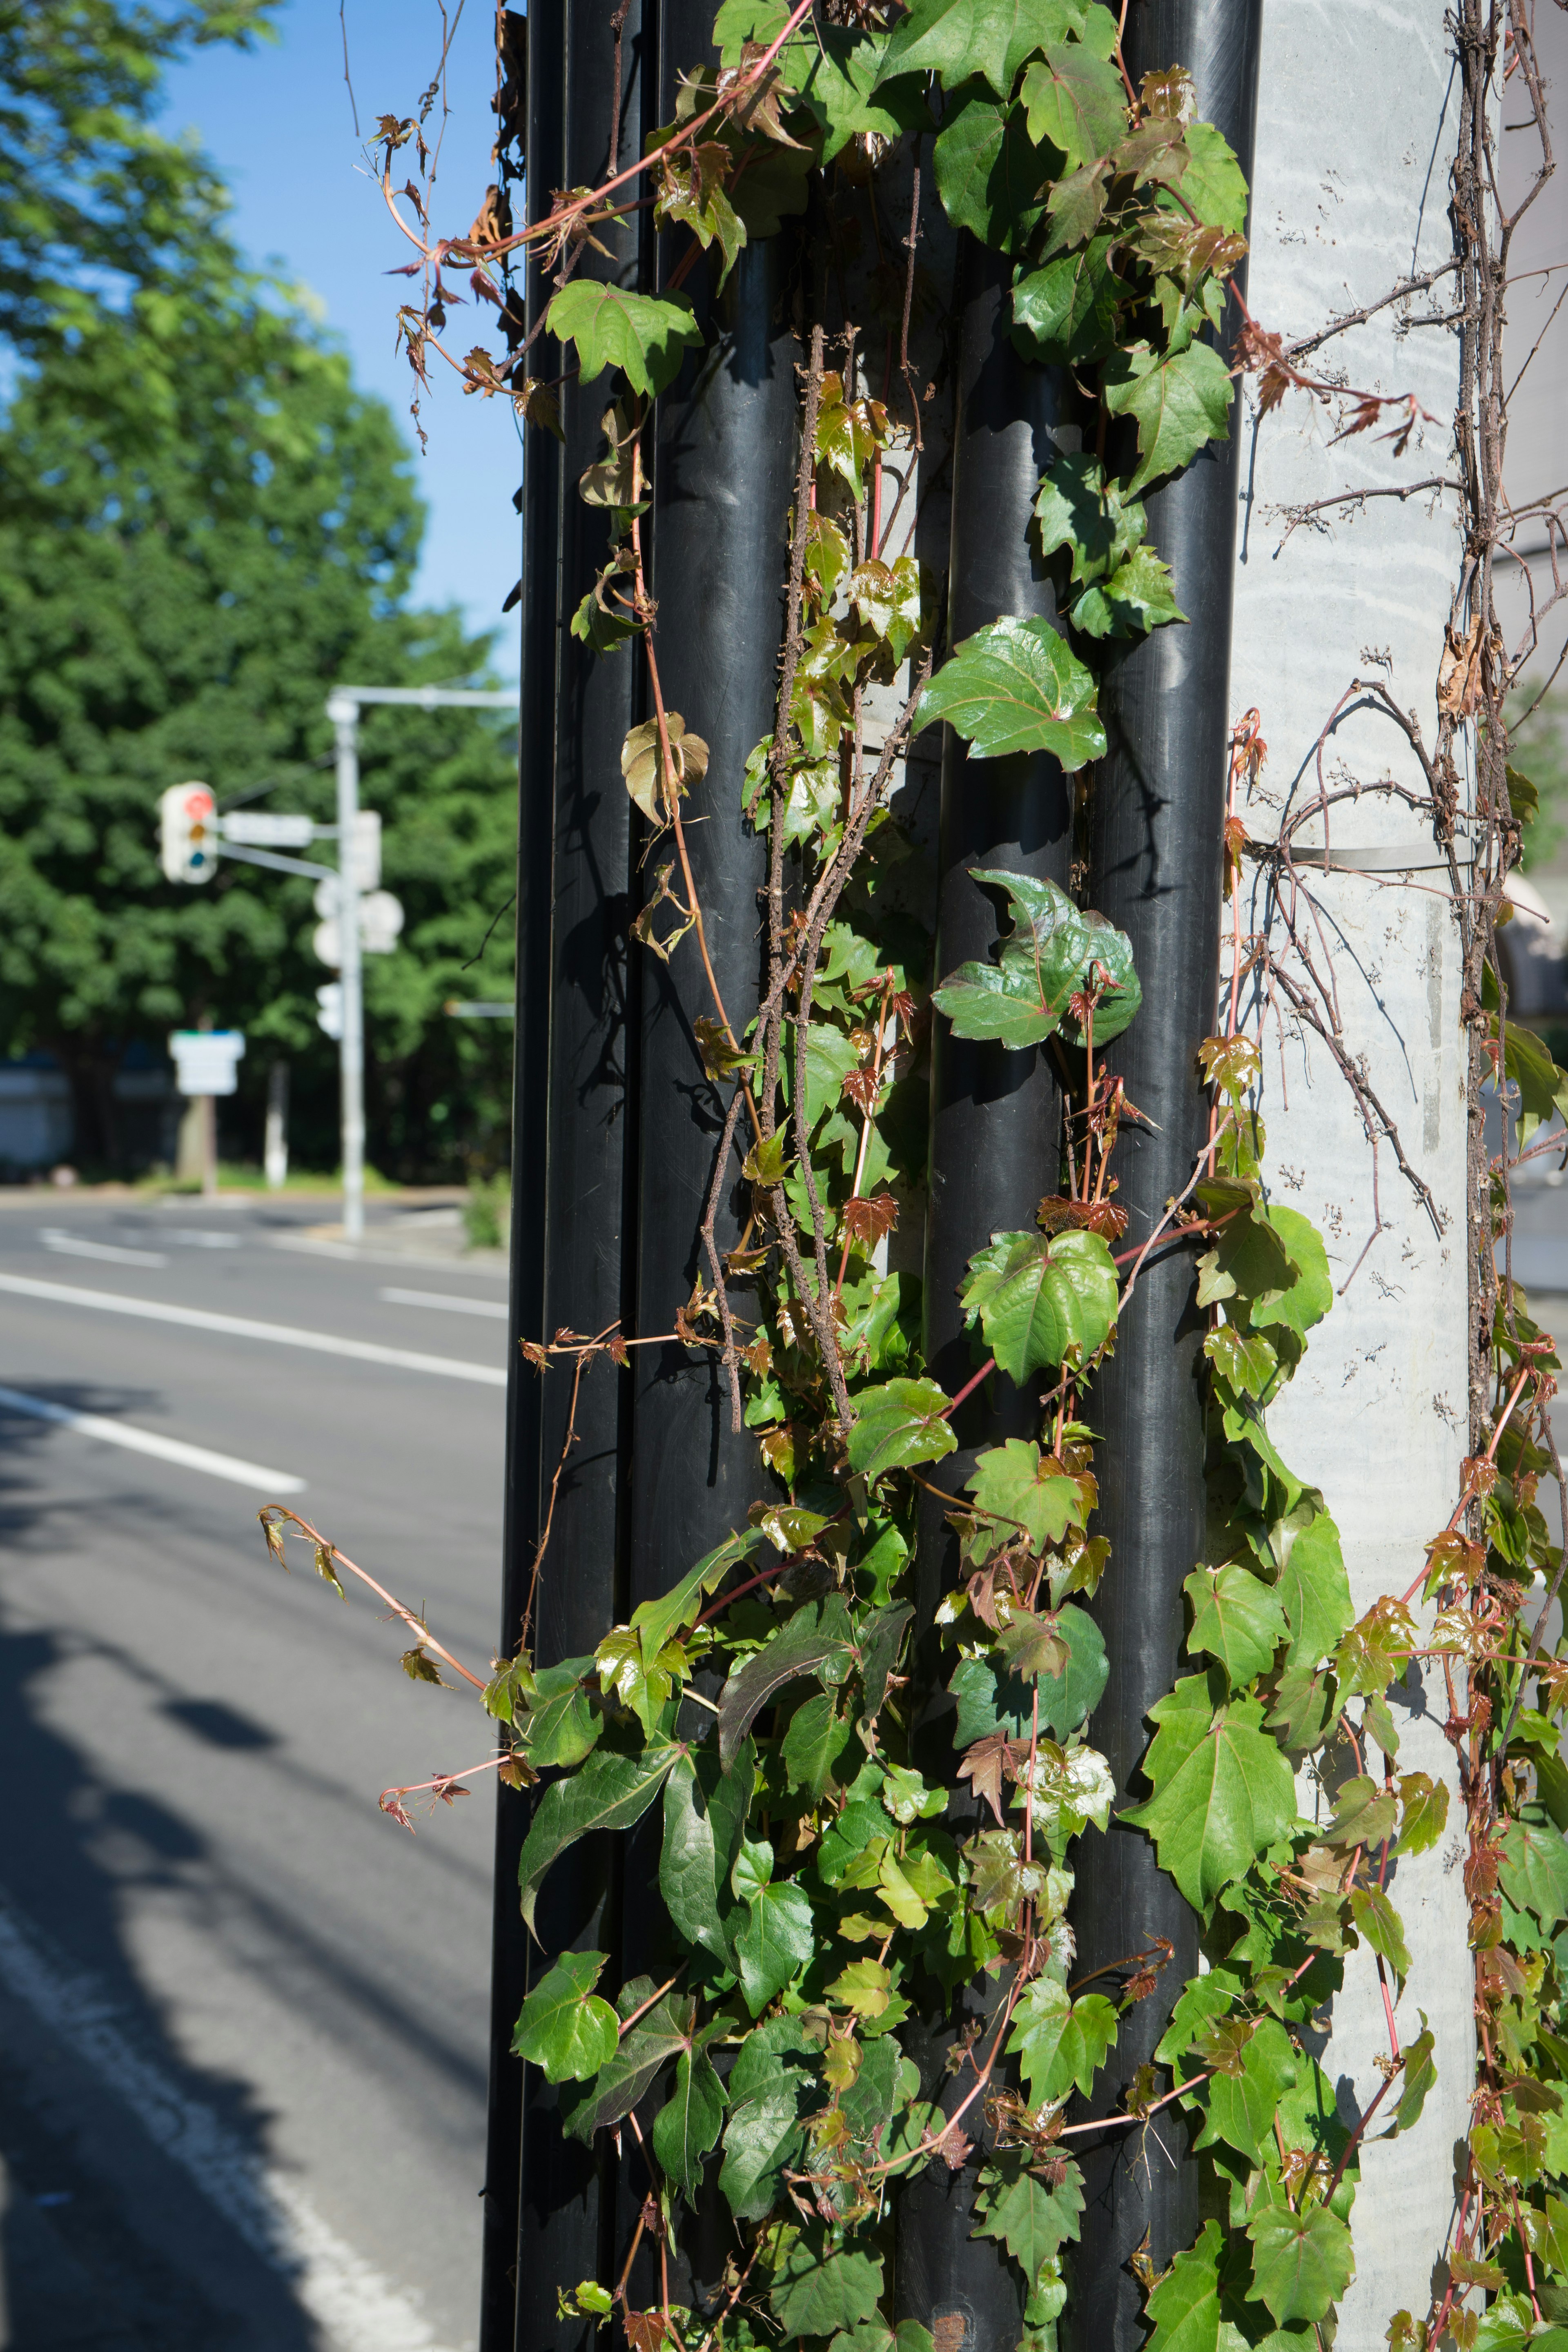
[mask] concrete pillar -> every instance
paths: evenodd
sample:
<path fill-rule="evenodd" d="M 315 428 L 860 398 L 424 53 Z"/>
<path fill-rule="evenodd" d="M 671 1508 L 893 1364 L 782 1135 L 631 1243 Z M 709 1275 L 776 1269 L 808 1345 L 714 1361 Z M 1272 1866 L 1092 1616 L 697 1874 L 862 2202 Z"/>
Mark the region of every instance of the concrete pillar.
<path fill-rule="evenodd" d="M 1440 1234 L 1384 1144 L 1377 1169 L 1384 1230 L 1362 1256 L 1374 1223 L 1373 1157 L 1355 1103 L 1325 1047 L 1289 1016 L 1266 1025 L 1262 1102 L 1270 1197 L 1310 1214 L 1324 1236 L 1339 1297 L 1269 1425 L 1286 1461 L 1322 1492 L 1339 1527 L 1357 1611 L 1409 1585 L 1457 1496 L 1467 1422 L 1464 1065 L 1458 1015 L 1458 941 L 1445 870 L 1310 876 L 1321 913 L 1313 950 L 1331 950 L 1345 1048 L 1364 1066 L 1438 1208 Z M 1456 477 L 1450 448 L 1461 358 L 1457 328 L 1420 322 L 1456 305 L 1450 278 L 1329 342 L 1301 364 L 1379 393 L 1412 390 L 1438 423 L 1419 425 L 1403 457 L 1374 430 L 1330 446 L 1338 419 L 1298 392 L 1260 420 L 1253 379 L 1247 403 L 1229 707 L 1259 709 L 1269 761 L 1241 811 L 1249 835 L 1268 839 L 1318 791 L 1317 740 L 1354 678 L 1379 679 L 1435 741 L 1435 683 L 1461 554 L 1458 500 L 1453 490 L 1324 509 L 1291 532 L 1288 510 L 1352 490 Z M 1259 325 L 1299 339 L 1452 256 L 1448 174 L 1458 138 L 1459 76 L 1440 0 L 1368 7 L 1363 0 L 1268 0 L 1261 72 L 1249 299 Z M 1437 2085 L 1413 2133 L 1364 2152 L 1353 2221 L 1358 2274 L 1340 2307 L 1339 2352 L 1375 2352 L 1396 2309 L 1425 2314 L 1453 2204 L 1473 2071 L 1471 1973 L 1461 1867 L 1464 1840 L 1439 1670 L 1413 1668 L 1390 1697 L 1402 1738 L 1398 1764 L 1449 1781 L 1450 1825 L 1434 1850 L 1398 1867 L 1392 1885 L 1415 1962 L 1396 2011 L 1402 2041 L 1415 2038 L 1423 2009 L 1436 2035 Z M 1349 2125 L 1376 2091 L 1387 2040 L 1373 1962 L 1364 1948 L 1352 1957 L 1321 2057 Z M 1327 784 L 1393 777 L 1420 792 L 1421 772 L 1399 729 L 1363 695 L 1348 703 L 1321 746 Z M 1392 845 L 1433 860 L 1430 824 L 1384 794 L 1334 808 L 1331 837 L 1346 853 Z M 1243 929 L 1262 926 L 1268 893 L 1250 869 Z M 1303 1811 L 1328 1810 L 1328 1795 L 1302 1778 Z"/>

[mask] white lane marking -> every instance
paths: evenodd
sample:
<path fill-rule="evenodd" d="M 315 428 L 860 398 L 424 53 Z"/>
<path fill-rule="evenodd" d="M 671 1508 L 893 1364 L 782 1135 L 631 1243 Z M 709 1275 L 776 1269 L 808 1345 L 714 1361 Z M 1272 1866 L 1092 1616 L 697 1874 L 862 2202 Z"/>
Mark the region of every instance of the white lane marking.
<path fill-rule="evenodd" d="M 377 1294 L 381 1300 L 393 1304 L 417 1306 L 505 1320 L 509 1310 L 505 1304 L 489 1300 L 468 1298 L 454 1295 L 384 1286 Z"/>
<path fill-rule="evenodd" d="M 58 1229 L 40 1229 L 39 1237 L 47 1248 L 54 1252 L 115 1263 L 163 1267 L 169 1263 L 163 1254 L 91 1242 Z"/>
<path fill-rule="evenodd" d="M 289 2280 L 299 2301 L 339 2352 L 442 2352 L 416 2300 L 374 2268 L 331 2227 L 293 2179 L 266 2164 L 233 2136 L 209 2106 L 188 2096 L 155 2061 L 143 2054 L 115 2021 L 115 2002 L 106 1988 L 52 1948 L 5 1894 L 0 1891 L 0 1980 L 128 2105 L 149 2137 L 190 2176 L 200 2191 L 263 2261 Z"/>
<path fill-rule="evenodd" d="M 374 1249 L 363 1244 L 343 1243 L 307 1236 L 269 1235 L 268 1245 L 282 1250 L 334 1258 L 360 1264 L 400 1267 L 405 1270 L 423 1265 L 446 1274 L 506 1279 L 508 1269 L 504 1253 L 489 1253 L 492 1259 L 500 1257 L 500 1263 L 488 1265 L 416 1249 Z"/>
<path fill-rule="evenodd" d="M 300 1348 L 344 1358 L 500 1387 L 507 1385 L 505 1369 L 478 1365 L 282 1325 L 39 1281 L 27 1277 L 0 1273 L 0 1290 L 54 1303 L 73 1305 L 233 1336 Z"/>
<path fill-rule="evenodd" d="M 132 1451 L 171 1462 L 245 1486 L 278 1494 L 303 1492 L 306 1482 L 301 1478 L 109 1418 L 83 1412 L 9 1387 L 0 1387 L 0 1406 Z"/>
<path fill-rule="evenodd" d="M 214 1249 L 237 1249 L 243 1245 L 240 1236 L 195 1229 L 172 1229 L 163 1237 L 184 1245 Z"/>

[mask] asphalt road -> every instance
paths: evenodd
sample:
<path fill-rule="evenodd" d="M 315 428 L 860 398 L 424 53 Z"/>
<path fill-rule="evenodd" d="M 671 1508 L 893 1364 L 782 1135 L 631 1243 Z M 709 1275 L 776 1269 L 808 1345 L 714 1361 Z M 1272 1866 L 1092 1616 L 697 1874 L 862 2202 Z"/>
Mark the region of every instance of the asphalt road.
<path fill-rule="evenodd" d="M 491 1804 L 489 1784 L 407 1834 L 376 1810 L 380 1788 L 482 1760 L 486 1727 L 470 1696 L 413 1684 L 398 1669 L 404 1637 L 362 1588 L 340 1602 L 297 1545 L 288 1576 L 268 1559 L 254 1514 L 269 1496 L 289 1502 L 412 1606 L 464 1661 L 482 1670 L 494 1643 L 500 1516 L 505 1283 L 492 1267 L 350 1259 L 300 1239 L 322 1206 L 76 1202 L 37 1192 L 0 1205 L 0 2241 L 6 2346 L 38 2352 L 462 2352 L 475 2338 L 483 2135 Z"/>

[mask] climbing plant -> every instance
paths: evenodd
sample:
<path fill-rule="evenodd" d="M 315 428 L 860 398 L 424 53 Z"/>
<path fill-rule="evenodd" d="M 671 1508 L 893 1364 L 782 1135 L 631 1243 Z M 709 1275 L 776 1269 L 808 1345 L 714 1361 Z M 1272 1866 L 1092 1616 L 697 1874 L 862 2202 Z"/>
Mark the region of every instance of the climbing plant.
<path fill-rule="evenodd" d="M 1227 433 L 1236 373 L 1254 376 L 1264 413 L 1292 390 L 1409 435 L 1417 404 L 1314 379 L 1239 299 L 1248 191 L 1179 61 L 1131 83 L 1118 16 L 1094 0 L 933 0 L 844 10 L 724 0 L 713 31 L 721 63 L 685 75 L 675 118 L 599 189 L 563 192 L 543 224 L 420 246 L 427 262 L 496 278 L 516 249 L 542 247 L 557 290 L 505 358 L 452 363 L 549 426 L 558 371 L 605 385 L 604 450 L 578 487 L 612 521 L 611 556 L 570 625 L 602 662 L 643 659 L 653 715 L 626 734 L 621 768 L 655 855 L 634 937 L 647 955 L 700 959 L 711 1001 L 694 1030 L 702 1076 L 728 1097 L 701 1226 L 706 1275 L 671 1310 L 682 1342 L 714 1356 L 763 1465 L 746 1523 L 583 1656 L 539 1665 L 527 1637 L 551 1561 L 546 1521 L 519 1651 L 476 1674 L 406 1609 L 411 1676 L 471 1684 L 498 1731 L 492 1763 L 426 1784 L 437 1801 L 485 1769 L 536 1791 L 519 1876 L 529 1930 L 549 1873 L 581 1838 L 650 1822 L 664 1915 L 659 1974 L 622 1979 L 613 1951 L 544 1954 L 517 2021 L 515 2049 L 557 2087 L 565 2132 L 636 2142 L 649 2185 L 606 2273 L 563 2287 L 563 2309 L 621 2328 L 636 2352 L 801 2342 L 856 2352 L 932 2351 L 891 2306 L 889 2192 L 921 2166 L 979 2164 L 974 2227 L 1016 2264 L 1030 2352 L 1051 2346 L 1083 2207 L 1078 2150 L 1181 2108 L 1207 2181 L 1201 2232 L 1163 2271 L 1140 2273 L 1158 2352 L 1325 2343 L 1355 2265 L 1353 2210 L 1364 2147 L 1413 2128 L 1437 2074 L 1434 2032 L 1395 2020 L 1413 1969 L 1392 1874 L 1449 1832 L 1450 1783 L 1402 1766 L 1389 1690 L 1417 1659 L 1439 1664 L 1464 1818 L 1481 2054 L 1474 2121 L 1431 2309 L 1388 2315 L 1392 2345 L 1567 2343 L 1568 1775 L 1559 1755 L 1568 1664 L 1542 1651 L 1531 1580 L 1562 1576 L 1536 1491 L 1556 1459 L 1546 1415 L 1558 1360 L 1491 1255 L 1507 1219 L 1507 1160 L 1480 1168 L 1473 1431 L 1460 1493 L 1411 1585 L 1355 1615 L 1330 1500 L 1281 1458 L 1267 1418 L 1335 1297 L 1322 1240 L 1267 1190 L 1260 1025 L 1277 983 L 1308 1021 L 1313 997 L 1240 912 L 1249 845 L 1238 795 L 1265 756 L 1256 712 L 1235 730 L 1224 850 L 1231 986 L 1197 1058 L 1212 1105 L 1207 1143 L 1160 1224 L 1131 1244 L 1116 1196 L 1118 1138 L 1142 1116 L 1102 1056 L 1142 1006 L 1132 943 L 1074 895 L 1023 872 L 976 870 L 1008 922 L 993 958 L 933 973 L 925 939 L 883 889 L 906 752 L 939 719 L 980 760 L 1045 751 L 1092 793 L 1099 678 L 1110 644 L 1183 623 L 1182 589 L 1151 541 L 1142 496 Z M 851 192 L 899 172 L 913 212 L 902 281 L 882 295 L 887 362 L 879 395 L 858 324 L 806 319 L 776 713 L 741 777 L 711 771 L 701 713 L 667 706 L 643 539 L 653 405 L 704 333 L 679 282 L 803 215 L 835 165 Z M 1060 619 L 1008 615 L 948 644 L 942 584 L 898 530 L 924 404 L 909 343 L 925 173 L 949 223 L 1006 259 L 1010 331 L 1023 358 L 1068 371 L 1080 428 L 1040 478 L 1033 523 Z M 1093 1385 L 1152 1252 L 1191 1252 L 1206 1359 L 1209 1526 L 1185 1587 L 1186 1667 L 1155 1708 L 1139 1789 L 1120 1788 L 1087 1733 L 1109 1663 L 1089 1601 L 1120 1566 L 1095 1528 Z M 908 1088 L 931 1027 L 1053 1056 L 1064 1096 L 1060 1149 L 1028 1229 L 975 1235 L 961 1297 L 973 1337 L 973 1378 L 949 1394 L 921 1362 L 917 1286 L 888 1255 L 921 1176 Z M 1412 732 L 1439 840 L 1482 829 L 1473 882 L 1450 870 L 1464 935 L 1472 1083 L 1512 1086 L 1526 1156 L 1568 1098 L 1568 1076 L 1508 1016 L 1491 939 L 1532 795 L 1508 759 L 1486 613 L 1450 632 L 1435 755 Z M 1201 1922 L 1204 1969 L 1173 1995 L 1159 1939 L 1080 1980 L 1068 1915 L 1075 1873 L 1112 1822 L 1144 1836 Z M 722 792 L 767 839 L 765 933 L 756 1001 L 725 1003 L 713 973 L 686 828 Z M 1373 1956 L 1389 2032 L 1382 2088 L 1351 2125 L 1313 2052 L 1313 2030 L 1359 1947 Z M 1478 223 L 1501 19 L 1466 0 L 1464 164 L 1476 184 L 1456 264 L 1473 323 L 1499 262 Z M 658 295 L 574 276 L 593 232 L 646 201 L 691 242 Z M 983 1446 L 961 1486 L 944 1481 L 957 1405 L 1008 1383 L 1038 1403 L 1036 1434 Z M 672 2293 L 669 2258 L 685 2213 L 716 2194 L 732 2224 L 726 2271 L 696 2309 Z M 1080 2114 L 1129 2012 L 1159 1990 L 1171 2021 L 1117 2113 Z M 960 2095 L 937 2105 L 904 2041 L 921 2001 L 979 1992 L 952 2058 Z M 534 1372 L 574 1384 L 648 1334 L 530 1335 Z M 915 1619 L 917 1514 L 937 1499 L 959 1564 L 929 1627 Z M 268 1507 L 268 1543 L 300 1535 L 332 1583 L 355 1565 L 297 1514 Z M 1460 807 L 1450 745 L 1464 725 L 1482 744 L 1475 810 Z M 1399 1139 L 1335 1028 L 1370 1139 Z M 1471 508 L 1497 515 L 1493 450 L 1469 443 Z M 443 352 L 429 306 L 405 325 L 416 368 Z M 722 1249 L 718 1210 L 740 1192 L 743 1232 Z M 1217 339 L 1233 298 L 1244 319 L 1234 366 Z M 383 172 L 406 141 L 416 126 L 384 118 Z M 1467 400 L 1497 357 L 1471 341 Z"/>

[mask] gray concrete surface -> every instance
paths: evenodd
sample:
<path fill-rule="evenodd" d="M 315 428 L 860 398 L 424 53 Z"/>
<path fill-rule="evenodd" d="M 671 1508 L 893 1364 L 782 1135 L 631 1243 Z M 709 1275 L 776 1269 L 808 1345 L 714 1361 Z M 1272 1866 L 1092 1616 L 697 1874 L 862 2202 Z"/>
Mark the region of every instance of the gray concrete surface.
<path fill-rule="evenodd" d="M 254 1517 L 265 1492 L 37 1419 L 0 1400 L 0 2345 L 28 2352 L 462 2352 L 475 2336 L 484 2092 L 491 1801 L 487 1785 L 410 1837 L 376 1811 L 379 1789 L 481 1760 L 489 1746 L 476 1705 L 400 1674 L 401 1639 L 368 1594 L 339 1602 L 299 1549 L 291 1577 L 268 1561 Z M 0 1387 L 303 1479 L 290 1501 L 416 1607 L 476 1669 L 489 1660 L 498 1581 L 505 1322 L 468 1307 L 504 1300 L 500 1267 L 410 1249 L 408 1234 L 378 1208 L 362 1262 L 307 1234 L 320 1203 L 89 1202 L 37 1192 L 0 1212 Z M 481 1368 L 489 1383 L 112 1311 L 67 1293 L 234 1317 Z"/>

